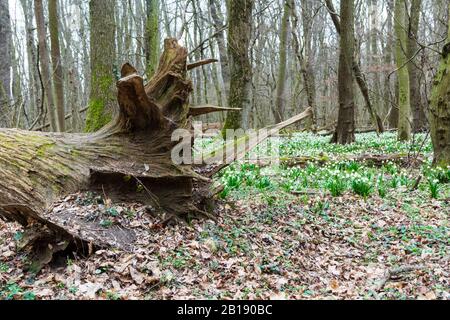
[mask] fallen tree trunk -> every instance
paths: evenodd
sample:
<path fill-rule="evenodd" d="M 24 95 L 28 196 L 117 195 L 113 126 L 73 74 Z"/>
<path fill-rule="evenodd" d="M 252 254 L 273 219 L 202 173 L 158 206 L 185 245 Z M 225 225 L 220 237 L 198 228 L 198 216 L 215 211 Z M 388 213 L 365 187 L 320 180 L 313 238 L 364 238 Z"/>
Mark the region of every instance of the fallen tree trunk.
<path fill-rule="evenodd" d="M 255 164 L 261 167 L 269 166 L 278 160 L 279 164 L 286 167 L 305 167 L 310 163 L 314 163 L 322 166 L 330 163 L 342 161 L 350 161 L 364 164 L 376 167 L 381 167 L 385 165 L 389 162 L 392 162 L 400 166 L 411 165 L 417 166 L 423 164 L 424 160 L 423 157 L 412 157 L 408 155 L 402 154 L 382 155 L 384 154 L 365 154 L 367 155 L 362 155 L 351 157 L 328 158 L 327 156 L 311 156 L 289 157 L 277 159 L 271 158 L 252 160 L 247 161 L 248 163 Z"/>
<path fill-rule="evenodd" d="M 117 82 L 119 112 L 114 120 L 96 133 L 84 134 L 43 133 L 11 129 L 0 129 L 0 219 L 18 222 L 24 226 L 25 232 L 20 247 L 27 248 L 37 255 L 36 260 L 39 266 L 50 261 L 55 253 L 69 249 L 89 254 L 96 248 L 110 246 L 126 249 L 136 239 L 133 230 L 119 227 L 113 228 L 103 227 L 84 216 L 72 211 L 59 209 L 58 204 L 72 194 L 85 191 L 93 191 L 114 202 L 138 202 L 148 205 L 167 222 L 174 219 L 183 220 L 198 217 L 213 217 L 203 209 L 210 205 L 208 198 L 214 194 L 209 179 L 195 172 L 190 164 L 177 165 L 172 159 L 172 152 L 178 141 L 172 141 L 173 132 L 178 129 L 191 130 L 191 116 L 206 112 L 217 111 L 210 108 L 190 108 L 188 101 L 193 86 L 187 76 L 187 70 L 216 61 L 211 59 L 187 65 L 187 50 L 179 45 L 176 39 L 166 39 L 158 70 L 148 84 L 144 85 L 143 79 L 131 65 L 125 64 L 121 71 L 122 78 Z M 295 118 L 283 124 L 284 126 L 302 119 Z"/>
<path fill-rule="evenodd" d="M 132 66 L 125 64 L 122 69 L 122 79 L 118 81 L 118 102 L 120 111 L 116 119 L 98 132 L 91 134 L 63 134 L 34 132 L 18 130 L 0 129 L 0 217 L 6 220 L 19 222 L 34 234 L 29 244 L 35 247 L 44 247 L 50 244 L 54 249 L 66 248 L 69 243 L 74 243 L 79 247 L 114 245 L 120 247 L 126 245 L 133 232 L 119 238 L 115 231 L 105 231 L 101 236 L 93 237 L 85 231 L 93 228 L 92 223 L 72 213 L 51 211 L 52 205 L 69 194 L 85 190 L 99 191 L 114 200 L 127 201 L 138 201 L 151 206 L 168 218 L 184 219 L 207 214 L 196 206 L 193 188 L 194 180 L 207 181 L 185 165 L 176 165 L 171 160 L 171 151 L 176 143 L 171 140 L 172 132 L 178 128 L 187 128 L 189 110 L 188 99 L 193 87 L 187 77 L 187 50 L 179 45 L 174 38 L 165 41 L 165 50 L 161 58 L 159 69 L 150 82 L 144 86 L 143 80 Z M 46 232 L 37 232 L 38 226 Z M 56 246 L 63 241 L 66 245 Z"/>

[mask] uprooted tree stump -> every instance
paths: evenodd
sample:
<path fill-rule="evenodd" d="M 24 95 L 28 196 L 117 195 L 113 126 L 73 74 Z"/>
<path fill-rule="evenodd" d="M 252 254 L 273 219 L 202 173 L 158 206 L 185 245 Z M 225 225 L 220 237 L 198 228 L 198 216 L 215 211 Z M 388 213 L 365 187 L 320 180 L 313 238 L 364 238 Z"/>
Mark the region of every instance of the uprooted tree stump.
<path fill-rule="evenodd" d="M 93 238 L 91 233 L 85 231 L 95 229 L 94 224 L 71 212 L 60 212 L 49 209 L 68 195 L 81 191 L 97 191 L 115 201 L 134 201 L 148 204 L 167 219 L 184 219 L 209 215 L 202 206 L 205 198 L 212 196 L 214 192 L 205 192 L 210 186 L 210 179 L 198 174 L 188 165 L 175 165 L 171 159 L 171 152 L 177 142 L 172 141 L 172 132 L 179 128 L 191 129 L 190 116 L 215 111 L 210 108 L 190 108 L 188 101 L 193 86 L 187 76 L 187 71 L 216 60 L 207 60 L 187 65 L 188 52 L 173 39 L 166 39 L 158 70 L 153 78 L 145 86 L 143 79 L 131 65 L 125 64 L 122 68 L 122 78 L 117 82 L 119 111 L 116 119 L 95 134 L 72 134 L 42 133 L 10 129 L 0 129 L 0 217 L 8 221 L 17 221 L 25 227 L 24 245 L 41 254 L 41 263 L 49 262 L 53 254 L 74 245 L 78 251 L 90 252 L 95 248 L 110 246 L 124 247 L 132 236 L 132 231 L 126 229 L 120 237 L 112 231 Z"/>

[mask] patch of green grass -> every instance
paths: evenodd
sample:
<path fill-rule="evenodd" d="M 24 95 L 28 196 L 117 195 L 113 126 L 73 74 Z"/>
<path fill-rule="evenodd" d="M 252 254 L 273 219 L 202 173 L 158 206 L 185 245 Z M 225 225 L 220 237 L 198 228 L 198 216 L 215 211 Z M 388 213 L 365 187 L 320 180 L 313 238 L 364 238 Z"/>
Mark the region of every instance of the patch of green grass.
<path fill-rule="evenodd" d="M 6 263 L 0 262 L 0 272 L 7 272 L 9 271 L 9 267 Z"/>
<path fill-rule="evenodd" d="M 361 196 L 365 199 L 367 199 L 369 195 L 373 192 L 373 185 L 372 185 L 370 180 L 366 177 L 356 177 L 352 182 L 352 188 L 353 192 Z"/>
<path fill-rule="evenodd" d="M 23 290 L 17 283 L 13 282 L 8 282 L 4 287 L 0 287 L 0 299 L 8 300 L 12 300 L 20 297 L 23 291 Z"/>
<path fill-rule="evenodd" d="M 346 182 L 338 176 L 337 176 L 330 178 L 326 184 L 326 188 L 330 191 L 333 197 L 337 197 L 341 196 L 344 192 L 346 190 L 347 186 Z"/>

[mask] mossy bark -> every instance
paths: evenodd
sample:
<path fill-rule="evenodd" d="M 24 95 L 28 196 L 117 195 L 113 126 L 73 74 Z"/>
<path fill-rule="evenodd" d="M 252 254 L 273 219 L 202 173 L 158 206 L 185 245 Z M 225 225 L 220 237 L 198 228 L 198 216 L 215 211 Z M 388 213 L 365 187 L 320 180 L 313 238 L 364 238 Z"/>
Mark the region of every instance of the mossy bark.
<path fill-rule="evenodd" d="M 412 114 L 413 123 L 412 130 L 417 133 L 421 131 L 427 127 L 427 121 L 424 108 L 425 108 L 422 97 L 420 84 L 421 70 L 418 65 L 420 63 L 419 59 L 413 57 L 417 52 L 419 47 L 418 40 L 418 35 L 422 4 L 422 0 L 412 0 L 409 18 L 408 47 L 408 56 L 411 61 L 408 65 L 408 69 L 410 78 L 410 94 Z"/>
<path fill-rule="evenodd" d="M 115 3 L 107 0 L 91 0 L 89 3 L 89 9 L 91 25 L 90 44 L 90 67 L 91 71 L 90 84 L 90 92 L 88 109 L 86 119 L 85 132 L 94 132 L 100 129 L 111 121 L 115 114 L 116 99 L 115 86 L 116 78 L 114 72 L 114 63 L 116 58 L 115 41 Z"/>
<path fill-rule="evenodd" d="M 285 0 L 284 9 L 280 31 L 280 36 L 279 59 L 280 59 L 278 76 L 277 83 L 277 88 L 276 105 L 274 111 L 274 117 L 276 122 L 278 123 L 284 120 L 285 115 L 286 97 L 286 83 L 287 67 L 288 35 L 290 24 L 290 12 L 291 8 L 290 7 L 289 0 Z"/>
<path fill-rule="evenodd" d="M 56 252 L 72 249 L 88 254 L 100 247 L 130 248 L 135 240 L 134 233 L 130 228 L 99 228 L 99 224 L 76 212 L 58 209 L 59 204 L 66 201 L 67 196 L 80 191 L 96 191 L 114 202 L 139 202 L 149 205 L 164 218 L 164 223 L 174 220 L 187 220 L 197 217 L 212 217 L 205 209 L 210 208 L 215 191 L 208 176 L 197 174 L 189 164 L 177 165 L 171 156 L 179 141 L 172 141 L 173 132 L 178 129 L 191 129 L 190 114 L 202 112 L 199 108 L 191 110 L 188 99 L 192 91 L 192 85 L 187 75 L 188 70 L 208 62 L 187 65 L 188 50 L 177 44 L 177 39 L 166 39 L 158 70 L 152 79 L 145 86 L 143 79 L 131 65 L 125 64 L 121 71 L 121 79 L 117 82 L 118 100 L 117 114 L 111 122 L 95 133 L 79 134 L 40 133 L 13 129 L 0 129 L 0 218 L 21 223 L 25 229 L 26 247 L 39 254 L 38 264 L 48 263 Z M 301 114 L 268 129 L 247 147 L 246 151 L 283 128 L 311 116 L 311 108 Z M 214 167 L 201 168 L 202 174 L 214 171 Z M 244 153 L 239 153 L 229 160 L 239 159 Z M 228 164 L 216 166 L 216 172 Z M 203 112 L 209 112 L 209 106 Z"/>
<path fill-rule="evenodd" d="M 399 100 L 398 103 L 399 116 L 398 123 L 398 139 L 401 141 L 409 141 L 411 137 L 411 113 L 410 90 L 410 79 L 407 64 L 408 40 L 407 32 L 405 28 L 406 24 L 406 5 L 405 0 L 396 0 L 395 5 L 395 23 L 394 28 L 397 39 L 396 44 L 396 61 L 398 69 Z"/>
<path fill-rule="evenodd" d="M 145 43 L 146 65 L 146 73 L 148 78 L 152 77 L 156 71 L 158 66 L 159 52 L 160 41 L 159 26 L 159 9 L 160 7 L 159 0 L 146 0 L 146 15 L 147 17 L 145 33 Z"/>
<path fill-rule="evenodd" d="M 51 45 L 51 55 L 53 75 L 53 85 L 55 102 L 57 126 L 59 132 L 65 132 L 65 116 L 64 93 L 63 82 L 64 84 L 63 72 L 59 41 L 58 10 L 58 0 L 49 0 L 48 3 L 49 21 L 49 25 Z"/>
<path fill-rule="evenodd" d="M 58 127 L 57 126 L 56 113 L 54 101 L 50 69 L 49 55 L 46 38 L 46 27 L 44 15 L 44 10 L 42 0 L 34 0 L 35 10 L 35 15 L 37 31 L 38 41 L 39 66 L 42 77 L 43 89 L 45 91 L 45 95 L 47 103 L 47 112 L 50 122 L 52 131 L 57 131 Z"/>
<path fill-rule="evenodd" d="M 354 49 L 355 45 L 354 30 L 354 0 L 341 1 L 341 9 L 340 13 L 341 17 L 342 29 L 340 35 L 340 51 L 338 77 L 339 103 L 339 111 L 337 127 L 332 139 L 332 143 L 347 144 L 355 142 L 355 116 L 354 89 L 353 66 Z"/>
<path fill-rule="evenodd" d="M 431 133 L 434 149 L 434 164 L 445 168 L 450 166 L 450 16 L 449 18 L 449 27 L 447 41 L 442 54 L 442 58 L 438 72 L 434 81 L 431 99 L 429 116 L 431 129 Z M 450 4 L 449 6 L 449 16 L 450 14 Z"/>
<path fill-rule="evenodd" d="M 248 52 L 250 43 L 251 27 L 251 20 L 254 2 L 253 0 L 228 0 L 228 50 L 230 62 L 230 78 L 229 107 L 241 109 L 243 111 L 234 111 L 228 112 L 224 127 L 224 134 L 226 129 L 237 129 L 243 127 L 242 120 L 242 112 L 251 107 L 250 99 L 251 83 L 251 78 L 252 70 Z"/>
<path fill-rule="evenodd" d="M 56 244 L 62 241 L 79 244 L 92 242 L 92 234 L 88 236 L 85 231 L 96 227 L 72 213 L 56 213 L 50 210 L 53 204 L 73 193 L 86 190 L 98 191 L 112 199 L 137 201 L 149 204 L 167 218 L 183 219 L 206 214 L 194 205 L 200 201 L 193 192 L 194 179 L 198 185 L 207 180 L 194 172 L 189 165 L 176 165 L 171 158 L 172 149 L 178 142 L 172 142 L 172 132 L 178 128 L 188 128 L 189 96 L 193 88 L 187 77 L 187 50 L 179 46 L 174 38 L 165 42 L 165 51 L 161 59 L 160 67 L 150 82 L 144 86 L 143 80 L 128 63 L 122 67 L 122 77 L 117 84 L 119 106 L 116 117 L 99 131 L 89 134 L 66 134 L 44 133 L 7 129 L 0 129 L 0 217 L 21 223 L 28 229 L 39 225 L 52 248 L 59 248 Z M 100 236 L 96 236 L 93 246 L 103 246 L 113 244 L 115 235 L 106 230 Z M 40 235 L 37 239 L 41 244 L 43 240 Z"/>
<path fill-rule="evenodd" d="M 0 72 L 0 112 L 10 115 L 9 107 L 12 103 L 10 91 L 11 81 L 11 73 L 12 53 L 12 39 L 11 24 L 8 1 L 0 1 Z M 8 120 L 9 117 L 0 117 L 0 126 L 5 126 L 10 124 Z"/>
<path fill-rule="evenodd" d="M 355 54 L 353 55 L 352 66 L 354 75 L 357 83 L 365 102 L 366 107 L 368 111 L 371 116 L 372 122 L 376 129 L 377 133 L 384 133 L 384 127 L 381 119 L 374 108 L 371 101 L 368 86 L 364 75 L 361 70 L 360 66 Z M 337 32 L 340 36 L 341 33 L 347 31 L 341 27 L 341 21 L 342 17 L 339 17 L 334 7 L 332 0 L 325 0 L 325 4 L 335 26 Z M 356 42 L 355 38 L 353 41 Z M 353 28 L 354 31 L 354 25 Z"/>

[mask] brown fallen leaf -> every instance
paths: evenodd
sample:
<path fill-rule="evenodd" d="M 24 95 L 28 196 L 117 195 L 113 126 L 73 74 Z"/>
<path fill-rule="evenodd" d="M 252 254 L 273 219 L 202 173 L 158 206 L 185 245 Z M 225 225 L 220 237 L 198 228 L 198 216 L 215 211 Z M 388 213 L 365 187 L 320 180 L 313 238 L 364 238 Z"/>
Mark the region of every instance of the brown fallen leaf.
<path fill-rule="evenodd" d="M 129 268 L 130 275 L 133 280 L 136 284 L 141 285 L 145 280 L 145 278 L 143 274 L 139 272 L 134 268 L 131 265 Z"/>

